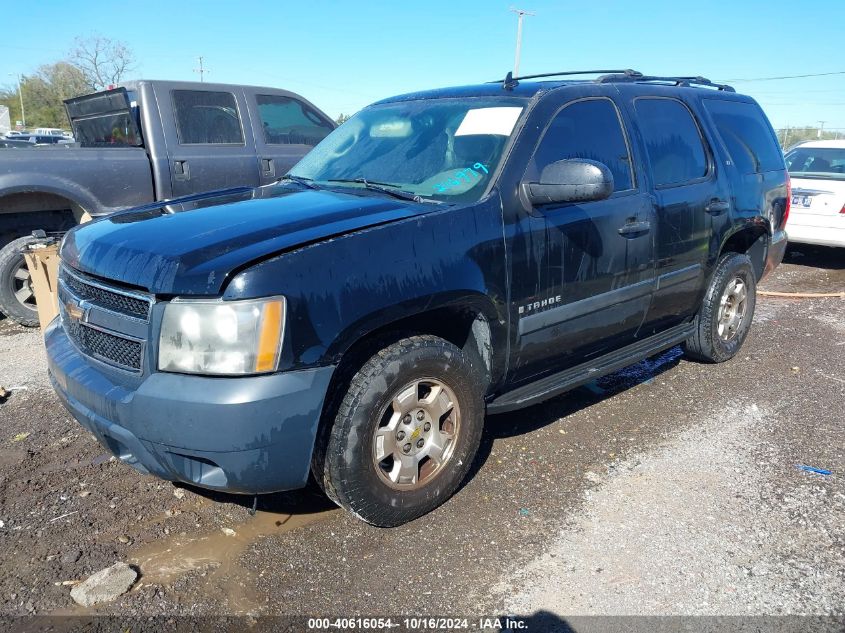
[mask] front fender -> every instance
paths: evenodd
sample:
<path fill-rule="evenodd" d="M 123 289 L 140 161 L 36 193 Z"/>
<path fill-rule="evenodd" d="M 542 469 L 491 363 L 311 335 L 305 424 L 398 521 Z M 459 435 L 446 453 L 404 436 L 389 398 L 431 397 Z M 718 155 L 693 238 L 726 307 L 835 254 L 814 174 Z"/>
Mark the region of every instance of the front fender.
<path fill-rule="evenodd" d="M 225 291 L 226 298 L 247 298 L 281 294 L 287 297 L 288 311 L 282 362 L 285 367 L 299 368 L 336 363 L 346 350 L 362 337 L 385 326 L 437 308 L 462 307 L 482 313 L 490 324 L 495 366 L 500 353 L 503 359 L 507 348 L 507 326 L 505 257 L 500 204 L 493 195 L 486 202 L 469 206 L 445 208 L 429 214 L 374 227 L 308 246 L 262 262 L 234 276 Z"/>

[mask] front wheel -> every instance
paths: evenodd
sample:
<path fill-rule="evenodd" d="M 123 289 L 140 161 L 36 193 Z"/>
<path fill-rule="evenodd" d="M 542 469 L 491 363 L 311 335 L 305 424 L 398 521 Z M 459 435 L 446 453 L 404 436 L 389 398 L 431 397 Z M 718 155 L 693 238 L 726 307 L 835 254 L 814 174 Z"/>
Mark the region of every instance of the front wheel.
<path fill-rule="evenodd" d="M 685 353 L 693 359 L 714 363 L 723 362 L 733 357 L 740 349 L 750 329 L 756 303 L 756 279 L 750 259 L 746 254 L 728 253 L 720 258 L 695 322 L 695 332 L 684 344 Z"/>
<path fill-rule="evenodd" d="M 13 321 L 28 327 L 36 327 L 39 323 L 37 307 L 30 274 L 21 251 L 26 245 L 36 240 L 32 237 L 28 236 L 16 239 L 0 249 L 0 311 Z"/>
<path fill-rule="evenodd" d="M 479 445 L 483 423 L 482 373 L 459 348 L 438 337 L 424 335 L 408 337 L 386 347 L 371 357 L 353 377 L 330 430 L 315 450 L 315 474 L 330 498 L 366 522 L 383 527 L 397 526 L 421 516 L 442 504 L 453 494 L 467 474 Z"/>

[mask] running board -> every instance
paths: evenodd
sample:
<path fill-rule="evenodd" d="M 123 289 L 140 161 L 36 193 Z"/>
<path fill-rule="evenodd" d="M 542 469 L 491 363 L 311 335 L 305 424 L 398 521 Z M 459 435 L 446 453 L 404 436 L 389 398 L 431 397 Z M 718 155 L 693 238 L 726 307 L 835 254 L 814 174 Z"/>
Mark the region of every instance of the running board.
<path fill-rule="evenodd" d="M 487 413 L 503 413 L 532 405 L 555 396 L 608 374 L 636 363 L 678 344 L 690 337 L 694 332 L 693 323 L 684 323 L 668 330 L 605 355 L 502 394 L 487 405 Z"/>

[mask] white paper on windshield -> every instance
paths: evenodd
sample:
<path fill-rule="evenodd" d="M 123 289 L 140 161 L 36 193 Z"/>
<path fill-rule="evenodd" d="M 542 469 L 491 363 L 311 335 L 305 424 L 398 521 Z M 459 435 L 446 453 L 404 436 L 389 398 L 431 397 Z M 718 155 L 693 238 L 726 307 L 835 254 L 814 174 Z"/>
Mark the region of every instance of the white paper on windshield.
<path fill-rule="evenodd" d="M 521 112 L 523 107 L 495 107 L 472 109 L 468 111 L 455 133 L 455 136 L 474 135 L 501 135 L 506 136 L 510 135 Z"/>

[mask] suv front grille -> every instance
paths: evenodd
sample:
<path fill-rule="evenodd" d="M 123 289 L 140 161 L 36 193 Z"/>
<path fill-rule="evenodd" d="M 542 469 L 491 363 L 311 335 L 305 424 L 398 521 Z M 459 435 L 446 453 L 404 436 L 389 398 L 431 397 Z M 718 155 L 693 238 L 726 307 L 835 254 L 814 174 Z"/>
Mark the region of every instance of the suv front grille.
<path fill-rule="evenodd" d="M 107 289 L 98 283 L 86 281 L 78 275 L 68 271 L 66 267 L 62 267 L 60 276 L 64 284 L 80 299 L 85 300 L 108 309 L 137 318 L 147 320 L 149 316 L 150 301 L 115 290 Z"/>
<path fill-rule="evenodd" d="M 143 372 L 145 346 L 149 335 L 148 326 L 154 300 L 152 296 L 128 290 L 96 280 L 63 265 L 60 270 L 58 291 L 61 320 L 67 335 L 81 353 L 117 368 L 137 373 Z"/>
<path fill-rule="evenodd" d="M 142 364 L 143 346 L 141 342 L 131 340 L 96 329 L 83 324 L 73 319 L 67 319 L 65 323 L 66 333 L 81 351 L 88 355 L 131 370 L 140 371 Z"/>

